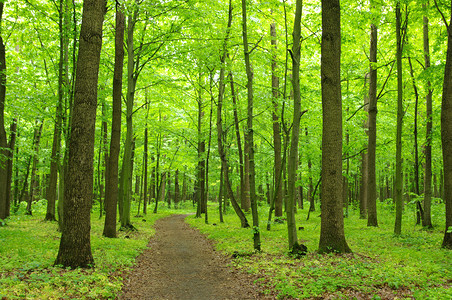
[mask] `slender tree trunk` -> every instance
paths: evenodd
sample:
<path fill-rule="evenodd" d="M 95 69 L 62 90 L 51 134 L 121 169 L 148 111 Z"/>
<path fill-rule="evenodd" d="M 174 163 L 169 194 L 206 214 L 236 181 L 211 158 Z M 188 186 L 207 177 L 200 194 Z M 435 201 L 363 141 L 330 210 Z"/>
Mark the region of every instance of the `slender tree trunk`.
<path fill-rule="evenodd" d="M 178 208 L 180 200 L 180 193 L 179 176 L 179 171 L 177 168 L 174 177 L 176 178 L 174 179 L 175 185 L 174 203 L 176 209 Z"/>
<path fill-rule="evenodd" d="M 367 149 L 361 153 L 361 181 L 359 197 L 360 202 L 359 203 L 360 215 L 360 219 L 365 219 L 367 216 L 367 205 L 368 183 L 368 160 Z M 367 113 L 368 110 L 369 100 L 368 94 L 365 94 L 364 99 L 364 109 Z M 368 120 L 363 122 L 363 128 L 366 134 L 369 134 L 368 129 L 369 125 Z M 365 74 L 364 89 L 366 89 L 369 78 L 369 74 Z"/>
<path fill-rule="evenodd" d="M 136 77 L 134 73 L 134 66 L 135 62 L 134 53 L 134 45 L 133 41 L 135 24 L 138 17 L 138 10 L 136 7 L 133 13 L 128 16 L 127 33 L 127 42 L 128 60 L 127 69 L 128 73 L 127 78 L 126 114 L 126 125 L 127 129 L 126 134 L 126 139 L 124 147 L 124 151 L 122 171 L 121 181 L 122 189 L 122 194 L 120 194 L 120 200 L 122 204 L 121 229 L 133 228 L 130 218 L 131 195 L 132 185 L 131 186 L 132 178 L 132 172 L 133 168 L 132 164 L 133 130 L 133 107 L 136 83 Z"/>
<path fill-rule="evenodd" d="M 220 67 L 219 90 L 217 106 L 217 132 L 218 150 L 221 160 L 221 166 L 224 176 L 223 180 L 228 194 L 231 199 L 231 203 L 233 208 L 240 220 L 242 228 L 246 228 L 250 226 L 249 225 L 246 217 L 242 210 L 235 199 L 234 195 L 229 178 L 229 167 L 225 151 L 223 144 L 223 137 L 224 135 L 222 127 L 222 106 L 224 95 L 225 85 L 224 81 L 225 73 L 225 61 L 227 53 L 227 43 L 232 23 L 232 0 L 229 0 L 228 23 L 226 34 L 222 50 L 222 54 L 220 58 L 221 68 Z M 220 215 L 222 219 L 222 214 L 220 214 Z M 225 201 L 226 203 L 226 196 Z"/>
<path fill-rule="evenodd" d="M 376 165 L 376 147 L 377 125 L 377 71 L 376 67 L 377 59 L 377 28 L 375 20 L 371 25 L 370 50 L 370 60 L 369 83 L 369 96 L 368 119 L 368 138 L 367 161 L 367 207 L 368 219 L 367 226 L 371 226 L 378 227 L 377 211 L 377 207 L 376 203 L 377 199 Z M 371 9 L 374 8 L 375 4 L 372 0 L 371 3 Z"/>
<path fill-rule="evenodd" d="M 6 217 L 10 217 L 10 207 L 13 199 L 12 198 L 12 192 L 11 187 L 12 183 L 13 163 L 14 154 L 16 137 L 17 125 L 17 120 L 15 117 L 10 127 L 10 139 L 8 147 L 8 154 L 7 169 L 6 192 Z"/>
<path fill-rule="evenodd" d="M 248 45 L 247 18 L 247 13 L 246 0 L 242 0 L 242 28 L 244 51 L 245 62 L 247 78 L 248 111 L 247 116 L 247 138 L 246 140 L 248 144 L 249 170 L 250 192 L 250 198 L 253 221 L 253 233 L 254 251 L 260 251 L 261 247 L 259 226 L 257 206 L 257 202 L 255 182 L 255 171 L 253 125 L 253 78 L 254 76 L 250 60 L 250 53 Z"/>
<path fill-rule="evenodd" d="M 111 132 L 109 157 L 107 170 L 105 198 L 105 220 L 103 234 L 105 237 L 116 238 L 116 233 L 117 203 L 118 199 L 118 163 L 120 148 L 121 122 L 122 88 L 122 81 L 124 54 L 124 49 L 123 45 L 124 41 L 125 19 L 120 7 L 117 3 L 116 8 L 115 50 L 115 61 L 113 81 L 113 94 L 112 127 Z"/>
<path fill-rule="evenodd" d="M 143 195 L 143 214 L 147 214 L 148 190 L 147 188 L 148 184 L 148 135 L 147 120 L 146 122 L 146 126 L 144 134 L 144 150 L 143 157 L 144 163 L 143 190 L 144 188 Z"/>
<path fill-rule="evenodd" d="M 298 243 L 295 214 L 296 192 L 295 186 L 297 167 L 298 151 L 299 133 L 300 123 L 302 114 L 301 109 L 301 96 L 299 80 L 301 49 L 301 26 L 302 4 L 302 0 L 296 0 L 296 7 L 293 33 L 292 62 L 292 76 L 293 98 L 293 124 L 291 139 L 290 149 L 288 161 L 288 193 L 286 210 L 287 220 L 288 236 L 289 250 L 292 251 L 297 252 L 300 247 Z"/>
<path fill-rule="evenodd" d="M 90 242 L 90 213 L 92 201 L 93 183 L 93 167 L 95 124 L 96 118 L 98 74 L 102 39 L 102 28 L 106 5 L 105 0 L 84 0 L 77 67 L 77 76 L 75 88 L 74 109 L 71 125 L 71 137 L 69 147 L 69 155 L 67 179 L 65 190 L 65 195 L 63 227 L 59 250 L 55 264 L 73 268 L 80 267 L 92 267 L 94 263 Z"/>
<path fill-rule="evenodd" d="M 342 200 L 342 109 L 340 71 L 341 37 L 340 20 L 340 7 L 339 0 L 322 0 L 322 34 L 321 57 L 321 70 L 323 122 L 322 149 L 322 186 L 321 229 L 319 245 L 319 252 L 324 253 L 335 252 L 342 253 L 351 251 L 345 239 Z"/>
<path fill-rule="evenodd" d="M 8 157 L 7 148 L 7 137 L 5 127 L 5 121 L 4 117 L 6 94 L 6 54 L 5 47 L 2 36 L 3 36 L 3 30 L 1 30 L 1 24 L 3 16 L 4 2 L 3 0 L 0 4 L 0 150 L 0 156 Z M 5 219 L 7 216 L 7 189 L 6 191 L 7 183 L 7 161 L 2 159 L 0 162 L 0 219 Z"/>
<path fill-rule="evenodd" d="M 275 203 L 275 217 L 282 217 L 283 196 L 282 191 L 283 183 L 282 185 L 281 167 L 282 169 L 281 152 L 281 129 L 280 127 L 278 105 L 280 95 L 279 90 L 279 78 L 276 74 L 277 70 L 277 61 L 276 52 L 277 48 L 276 33 L 276 24 L 272 22 L 270 29 L 272 39 L 271 41 L 272 47 L 274 52 L 272 56 L 272 99 L 273 109 L 272 113 L 273 125 L 273 132 L 274 154 L 274 170 L 275 178 L 274 189 L 276 194 Z"/>
<path fill-rule="evenodd" d="M 397 235 L 401 235 L 403 202 L 403 180 L 402 157 L 402 139 L 403 105 L 402 101 L 403 97 L 402 65 L 402 50 L 401 27 L 401 23 L 400 2 L 397 2 L 396 7 L 396 27 L 397 49 L 396 57 L 397 61 L 397 96 L 397 119 L 396 142 L 396 159 L 395 182 L 395 192 L 396 214 L 394 233 Z"/>
<path fill-rule="evenodd" d="M 39 188 L 38 181 L 39 181 L 38 177 L 36 173 L 37 169 L 39 149 L 43 125 L 44 122 L 42 120 L 38 125 L 38 119 L 36 122 L 36 126 L 34 131 L 33 146 L 34 153 L 33 154 L 31 174 L 30 183 L 30 189 L 27 206 L 26 211 L 27 214 L 32 215 L 32 202 L 37 201 L 38 192 Z"/>
<path fill-rule="evenodd" d="M 445 213 L 446 220 L 444 238 L 441 247 L 452 250 L 452 157 L 450 154 L 452 151 L 452 29 L 451 25 L 452 23 L 452 10 L 451 8 L 450 19 L 448 29 L 448 44 L 443 87 L 441 113 L 441 133 L 442 149 L 444 172 L 444 191 Z"/>
<path fill-rule="evenodd" d="M 249 145 L 248 143 L 246 130 L 244 130 L 244 184 L 244 191 L 243 196 L 245 196 L 241 198 L 241 207 L 245 212 L 249 212 L 250 210 L 251 205 L 250 196 L 250 172 Z"/>
<path fill-rule="evenodd" d="M 427 121 L 426 128 L 425 159 L 424 182 L 424 217 L 422 221 L 422 226 L 429 228 L 433 228 L 431 217 L 431 208 L 432 186 L 432 155 L 431 151 L 432 135 L 432 98 L 432 90 L 430 81 L 427 81 L 428 94 L 425 96 L 426 104 L 426 117 Z M 424 4 L 423 7 L 425 14 L 423 18 L 423 35 L 424 57 L 424 62 L 426 71 L 430 68 L 430 59 L 428 26 L 429 22 L 427 10 L 428 6 Z"/>

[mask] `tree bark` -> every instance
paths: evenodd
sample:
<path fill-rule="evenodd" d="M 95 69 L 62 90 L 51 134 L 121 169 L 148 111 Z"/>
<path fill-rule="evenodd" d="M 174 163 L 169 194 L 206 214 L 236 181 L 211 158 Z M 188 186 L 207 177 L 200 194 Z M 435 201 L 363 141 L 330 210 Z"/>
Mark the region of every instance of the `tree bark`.
<path fill-rule="evenodd" d="M 118 163 L 120 148 L 121 122 L 122 88 L 122 80 L 124 56 L 124 41 L 125 19 L 120 7 L 117 3 L 116 8 L 115 50 L 115 61 L 113 83 L 112 127 L 111 132 L 109 157 L 107 170 L 105 198 L 105 220 L 103 234 L 105 237 L 116 238 L 116 219 L 117 211 L 118 189 Z"/>
<path fill-rule="evenodd" d="M 15 146 L 17 126 L 17 120 L 15 117 L 10 127 L 10 139 L 8 147 L 8 154 L 7 169 L 6 192 L 6 217 L 10 217 L 10 207 L 13 199 L 12 198 L 12 192 L 11 188 L 12 184 L 13 162 Z"/>
<path fill-rule="evenodd" d="M 400 2 L 397 2 L 396 7 L 396 27 L 397 49 L 396 57 L 397 63 L 397 117 L 396 140 L 396 152 L 395 189 L 396 217 L 395 221 L 394 234 L 399 235 L 401 234 L 403 202 L 403 180 L 402 157 L 402 139 L 403 105 L 403 92 L 402 69 L 402 50 L 401 27 L 401 23 Z"/>
<path fill-rule="evenodd" d="M 369 96 L 368 119 L 368 137 L 367 160 L 367 211 L 368 215 L 367 226 L 371 226 L 378 227 L 377 208 L 376 202 L 377 198 L 376 167 L 376 147 L 377 125 L 377 71 L 376 67 L 377 59 L 377 28 L 375 20 L 371 25 L 370 48 L 370 60 L 369 83 Z M 375 6 L 375 2 L 371 1 L 371 9 Z"/>
<path fill-rule="evenodd" d="M 5 127 L 5 121 L 4 116 L 6 97 L 6 54 L 5 47 L 2 36 L 3 31 L 0 31 L 0 150 L 0 160 L 0 219 L 5 219 L 7 216 L 7 189 L 6 191 L 7 183 L 7 160 L 5 159 L 8 155 L 7 149 L 7 137 Z M 0 26 L 2 21 L 4 5 L 4 0 L 0 4 Z"/>
<path fill-rule="evenodd" d="M 431 151 L 432 133 L 432 96 L 433 91 L 431 87 L 431 82 L 427 81 L 428 94 L 425 96 L 426 106 L 426 120 L 427 118 L 426 130 L 425 157 L 424 184 L 424 217 L 422 221 L 422 226 L 429 228 L 433 228 L 431 217 L 431 208 L 432 186 L 432 155 Z M 423 35 L 424 59 L 425 69 L 430 68 L 430 59 L 428 26 L 429 22 L 427 11 L 428 6 L 424 4 L 423 7 L 425 14 L 423 17 Z"/>
<path fill-rule="evenodd" d="M 280 96 L 279 89 L 279 78 L 276 74 L 277 70 L 276 49 L 277 51 L 276 30 L 276 24 L 272 22 L 270 29 L 272 39 L 271 40 L 271 44 L 274 52 L 272 56 L 272 99 L 273 109 L 272 113 L 273 127 L 274 160 L 274 175 L 275 173 L 274 192 L 276 193 L 275 202 L 275 217 L 282 217 L 283 196 L 282 191 L 282 174 L 281 170 L 282 166 L 281 153 L 281 131 L 279 119 L 279 115 L 278 106 L 279 108 L 278 100 Z"/>
<path fill-rule="evenodd" d="M 254 76 L 250 60 L 250 53 L 248 45 L 247 18 L 247 13 L 246 0 L 242 0 L 242 28 L 244 51 L 245 67 L 246 65 L 247 83 L 248 109 L 247 118 L 247 136 L 246 140 L 248 144 L 249 170 L 250 192 L 250 198 L 253 221 L 253 242 L 255 251 L 260 251 L 261 247 L 259 226 L 257 206 L 257 202 L 255 182 L 254 140 L 253 123 L 253 78 Z"/>
<path fill-rule="evenodd" d="M 106 5 L 106 0 L 85 0 L 83 6 L 82 20 L 80 36 L 78 60 L 77 65 L 73 114 L 71 124 L 71 137 L 69 147 L 68 171 L 65 189 L 64 217 L 59 250 L 55 264 L 73 268 L 82 267 L 92 267 L 94 263 L 90 242 L 90 212 L 92 203 L 93 187 L 93 167 L 95 124 L 96 119 L 98 74 L 102 41 L 102 28 Z"/>
<path fill-rule="evenodd" d="M 132 182 L 132 172 L 133 168 L 132 164 L 133 130 L 133 106 L 137 79 L 134 73 L 135 68 L 134 45 L 133 41 L 135 24 L 138 17 L 138 8 L 135 7 L 134 11 L 128 16 L 127 33 L 127 48 L 128 54 L 127 73 L 128 71 L 127 80 L 126 113 L 126 139 L 124 147 L 124 151 L 122 171 L 121 182 L 122 188 L 122 192 L 120 195 L 120 200 L 122 203 L 121 229 L 133 228 L 130 218 L 130 214 Z"/>
<path fill-rule="evenodd" d="M 452 28 L 450 24 L 452 24 L 452 9 L 451 9 L 449 25 L 447 29 L 448 35 L 448 42 L 446 62 L 444 76 L 444 77 L 441 112 L 441 133 L 442 149 L 444 172 L 444 192 L 445 212 L 446 220 L 444 238 L 441 247 L 452 250 L 452 157 L 450 154 L 452 151 Z"/>
<path fill-rule="evenodd" d="M 302 0 L 296 0 L 296 7 L 293 34 L 292 61 L 292 76 L 293 98 L 293 119 L 290 148 L 288 160 L 288 191 L 286 211 L 287 220 L 289 251 L 297 250 L 299 247 L 297 233 L 295 214 L 296 192 L 295 185 L 297 168 L 299 132 L 302 113 L 301 110 L 301 96 L 299 80 L 301 49 L 301 26 L 302 4 Z"/>
<path fill-rule="evenodd" d="M 322 201 L 321 214 L 321 229 L 319 245 L 319 253 L 325 253 L 334 252 L 339 253 L 352 252 L 345 239 L 342 200 L 342 109 L 340 71 L 341 37 L 340 22 L 340 7 L 339 0 L 322 0 L 322 33 L 321 56 L 321 78 L 323 121 L 322 150 L 322 178 L 321 197 Z"/>

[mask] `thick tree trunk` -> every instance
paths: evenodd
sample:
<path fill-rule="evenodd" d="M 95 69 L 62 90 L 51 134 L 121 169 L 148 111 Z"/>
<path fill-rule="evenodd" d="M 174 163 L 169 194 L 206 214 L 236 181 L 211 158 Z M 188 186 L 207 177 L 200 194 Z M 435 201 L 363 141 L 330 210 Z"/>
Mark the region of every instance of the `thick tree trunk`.
<path fill-rule="evenodd" d="M 64 218 L 59 250 L 55 264 L 73 268 L 80 267 L 92 267 L 94 263 L 90 242 L 90 212 L 92 203 L 93 183 L 93 165 L 95 128 L 97 101 L 97 91 L 98 75 L 102 38 L 102 28 L 106 5 L 105 0 L 84 0 L 77 67 L 77 76 L 75 87 L 74 110 L 71 125 L 71 137 L 69 147 L 69 154 L 67 180 L 65 188 Z"/>
<path fill-rule="evenodd" d="M 403 111 L 403 92 L 402 69 L 402 50 L 401 27 L 401 23 L 400 2 L 397 2 L 396 7 L 396 27 L 397 49 L 396 57 L 397 63 L 397 103 L 397 118 L 396 141 L 396 154 L 395 187 L 396 218 L 395 220 L 394 235 L 401 235 L 403 202 L 403 180 L 402 157 L 402 133 Z"/>
<path fill-rule="evenodd" d="M 351 251 L 345 239 L 342 200 L 342 111 L 340 71 L 341 36 L 340 23 L 340 7 L 339 0 L 322 0 L 322 34 L 321 57 L 321 75 L 323 122 L 322 149 L 322 185 L 321 197 L 322 201 L 321 212 L 321 229 L 319 245 L 319 252 L 324 253 L 335 252 L 342 253 Z"/>
<path fill-rule="evenodd" d="M 432 90 L 430 81 L 427 81 L 428 94 L 425 96 L 426 104 L 426 120 L 427 118 L 426 130 L 425 157 L 424 184 L 424 217 L 422 221 L 422 225 L 428 228 L 433 228 L 431 217 L 431 208 L 432 186 L 432 155 L 431 151 L 432 135 Z M 427 5 L 423 5 L 423 7 L 425 14 L 423 18 L 423 35 L 424 57 L 424 62 L 426 71 L 430 66 L 430 60 L 429 41 L 428 28 L 429 21 L 427 11 Z"/>
<path fill-rule="evenodd" d="M 261 247 L 259 226 L 257 206 L 257 202 L 255 182 L 254 140 L 253 123 L 253 78 L 254 76 L 250 60 L 250 53 L 248 45 L 247 18 L 247 13 L 246 0 L 242 0 L 242 28 L 244 51 L 245 67 L 246 65 L 247 83 L 248 109 L 247 118 L 247 136 L 246 140 L 248 145 L 249 171 L 250 197 L 251 206 L 253 221 L 253 235 L 254 251 L 260 251 Z"/>
<path fill-rule="evenodd" d="M 452 151 L 452 29 L 451 25 L 452 23 L 452 8 L 451 13 L 448 31 L 448 42 L 446 62 L 444 76 L 441 112 L 441 133 L 442 149 L 444 172 L 444 196 L 446 220 L 444 238 L 441 247 L 452 250 L 452 157 L 450 154 Z"/>
<path fill-rule="evenodd" d="M 367 161 L 367 207 L 368 219 L 367 226 L 372 226 L 377 227 L 378 225 L 376 200 L 377 200 L 376 164 L 376 147 L 377 125 L 377 71 L 376 67 L 377 59 L 377 27 L 374 21 L 371 25 L 370 48 L 370 60 L 369 83 L 369 96 L 368 119 L 368 138 Z M 371 1 L 371 9 L 375 6 L 375 2 Z"/>

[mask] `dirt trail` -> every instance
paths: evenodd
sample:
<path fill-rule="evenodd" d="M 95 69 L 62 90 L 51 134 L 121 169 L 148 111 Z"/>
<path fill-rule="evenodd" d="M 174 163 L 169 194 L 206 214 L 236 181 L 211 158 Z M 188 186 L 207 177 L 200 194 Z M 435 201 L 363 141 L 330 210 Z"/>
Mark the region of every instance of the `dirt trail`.
<path fill-rule="evenodd" d="M 258 293 L 258 289 L 253 283 L 254 277 L 241 273 L 227 266 L 229 259 L 214 250 L 210 242 L 196 230 L 184 222 L 185 215 L 176 215 L 156 221 L 156 234 L 151 240 L 147 248 L 137 259 L 136 266 L 125 280 L 122 294 L 118 299 L 169 299 L 173 300 L 192 299 L 201 300 L 206 299 L 210 300 L 225 299 L 270 299 Z"/>

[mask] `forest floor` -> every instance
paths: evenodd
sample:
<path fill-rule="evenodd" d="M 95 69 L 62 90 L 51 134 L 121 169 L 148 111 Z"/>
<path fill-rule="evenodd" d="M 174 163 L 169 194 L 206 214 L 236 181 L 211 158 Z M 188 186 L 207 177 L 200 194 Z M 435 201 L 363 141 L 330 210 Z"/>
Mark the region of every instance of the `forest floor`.
<path fill-rule="evenodd" d="M 124 279 L 124 286 L 119 299 L 213 299 L 274 299 L 273 295 L 264 295 L 258 286 L 254 284 L 255 277 L 237 270 L 230 266 L 230 259 L 213 248 L 212 241 L 207 240 L 198 230 L 192 228 L 183 221 L 187 215 L 175 215 L 155 221 L 156 234 L 151 239 L 146 250 L 137 258 L 136 265 Z"/>

